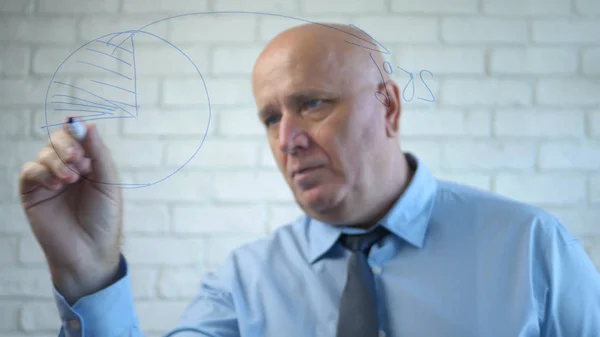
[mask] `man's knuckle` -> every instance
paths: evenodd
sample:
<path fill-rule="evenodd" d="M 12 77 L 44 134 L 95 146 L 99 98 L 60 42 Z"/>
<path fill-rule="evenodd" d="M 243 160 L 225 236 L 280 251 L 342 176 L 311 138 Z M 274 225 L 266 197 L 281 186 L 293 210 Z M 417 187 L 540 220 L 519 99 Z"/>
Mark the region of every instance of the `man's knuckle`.
<path fill-rule="evenodd" d="M 45 162 L 49 160 L 54 156 L 55 152 L 52 148 L 49 147 L 45 147 L 39 152 L 38 157 L 38 161 L 43 162 Z"/>
<path fill-rule="evenodd" d="M 21 169 L 19 175 L 19 179 L 27 181 L 35 179 L 35 178 L 39 173 L 40 169 L 40 165 L 38 163 L 34 162 L 25 162 L 21 167 Z"/>

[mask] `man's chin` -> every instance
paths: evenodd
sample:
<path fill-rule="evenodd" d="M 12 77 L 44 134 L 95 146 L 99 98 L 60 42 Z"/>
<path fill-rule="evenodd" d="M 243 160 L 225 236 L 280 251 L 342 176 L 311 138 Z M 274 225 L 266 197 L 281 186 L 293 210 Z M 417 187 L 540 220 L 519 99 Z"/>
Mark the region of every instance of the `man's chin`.
<path fill-rule="evenodd" d="M 336 191 L 332 191 L 330 186 L 322 185 L 318 185 L 304 190 L 300 190 L 296 192 L 296 199 L 299 204 L 304 208 L 313 212 L 323 212 L 336 206 L 338 203 L 337 193 L 333 193 Z"/>

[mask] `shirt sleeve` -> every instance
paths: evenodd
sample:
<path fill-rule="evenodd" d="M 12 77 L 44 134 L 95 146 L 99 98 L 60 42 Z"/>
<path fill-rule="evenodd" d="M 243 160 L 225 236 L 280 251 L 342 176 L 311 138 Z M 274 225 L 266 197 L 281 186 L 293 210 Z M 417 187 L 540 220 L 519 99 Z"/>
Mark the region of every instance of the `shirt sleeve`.
<path fill-rule="evenodd" d="M 144 336 L 139 329 L 138 319 L 135 310 L 127 263 L 123 255 L 120 256 L 119 280 L 108 287 L 97 292 L 83 297 L 71 306 L 54 286 L 53 290 L 55 300 L 62 323 L 58 337 L 98 337 L 115 336 L 140 337 Z"/>
<path fill-rule="evenodd" d="M 600 329 L 600 275 L 582 245 L 565 227 L 560 221 L 555 219 L 545 226 L 545 236 L 541 246 L 543 254 L 540 258 L 539 265 L 544 285 L 543 289 L 544 307 L 544 323 L 542 327 L 542 337 L 597 336 Z"/>
<path fill-rule="evenodd" d="M 125 257 L 121 254 L 118 281 L 108 287 L 97 292 L 83 297 L 70 307 L 68 303 L 54 286 L 53 292 L 62 323 L 58 337 L 144 337 L 135 309 L 128 267 Z M 236 312 L 228 285 L 229 275 L 225 266 L 215 272 L 208 274 L 201 284 L 199 292 L 185 310 L 176 328 L 166 333 L 164 337 L 239 337 L 239 333 Z"/>

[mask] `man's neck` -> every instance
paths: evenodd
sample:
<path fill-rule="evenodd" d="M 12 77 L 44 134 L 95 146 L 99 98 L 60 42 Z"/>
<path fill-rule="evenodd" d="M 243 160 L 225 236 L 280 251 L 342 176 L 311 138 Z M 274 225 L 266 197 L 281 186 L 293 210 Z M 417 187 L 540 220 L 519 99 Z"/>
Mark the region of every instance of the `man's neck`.
<path fill-rule="evenodd" d="M 365 220 L 359 222 L 362 224 L 353 226 L 353 227 L 365 229 L 369 229 L 376 225 L 391 209 L 404 192 L 410 183 L 414 174 L 408 163 L 404 153 L 401 153 L 399 160 L 392 167 L 392 169 L 379 186 L 380 186 L 378 197 L 365 201 L 365 205 L 369 205 L 369 213 L 364 216 Z"/>

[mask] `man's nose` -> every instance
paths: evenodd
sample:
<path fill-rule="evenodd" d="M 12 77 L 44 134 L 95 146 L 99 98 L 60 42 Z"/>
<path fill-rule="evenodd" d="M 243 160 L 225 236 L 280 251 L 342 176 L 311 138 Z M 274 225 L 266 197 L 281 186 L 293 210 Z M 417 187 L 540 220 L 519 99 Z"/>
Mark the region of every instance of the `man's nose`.
<path fill-rule="evenodd" d="M 309 139 L 306 128 L 298 117 L 287 114 L 281 118 L 279 128 L 280 126 L 279 134 L 280 150 L 285 153 L 292 154 L 296 153 L 298 150 L 305 149 L 309 146 Z"/>

